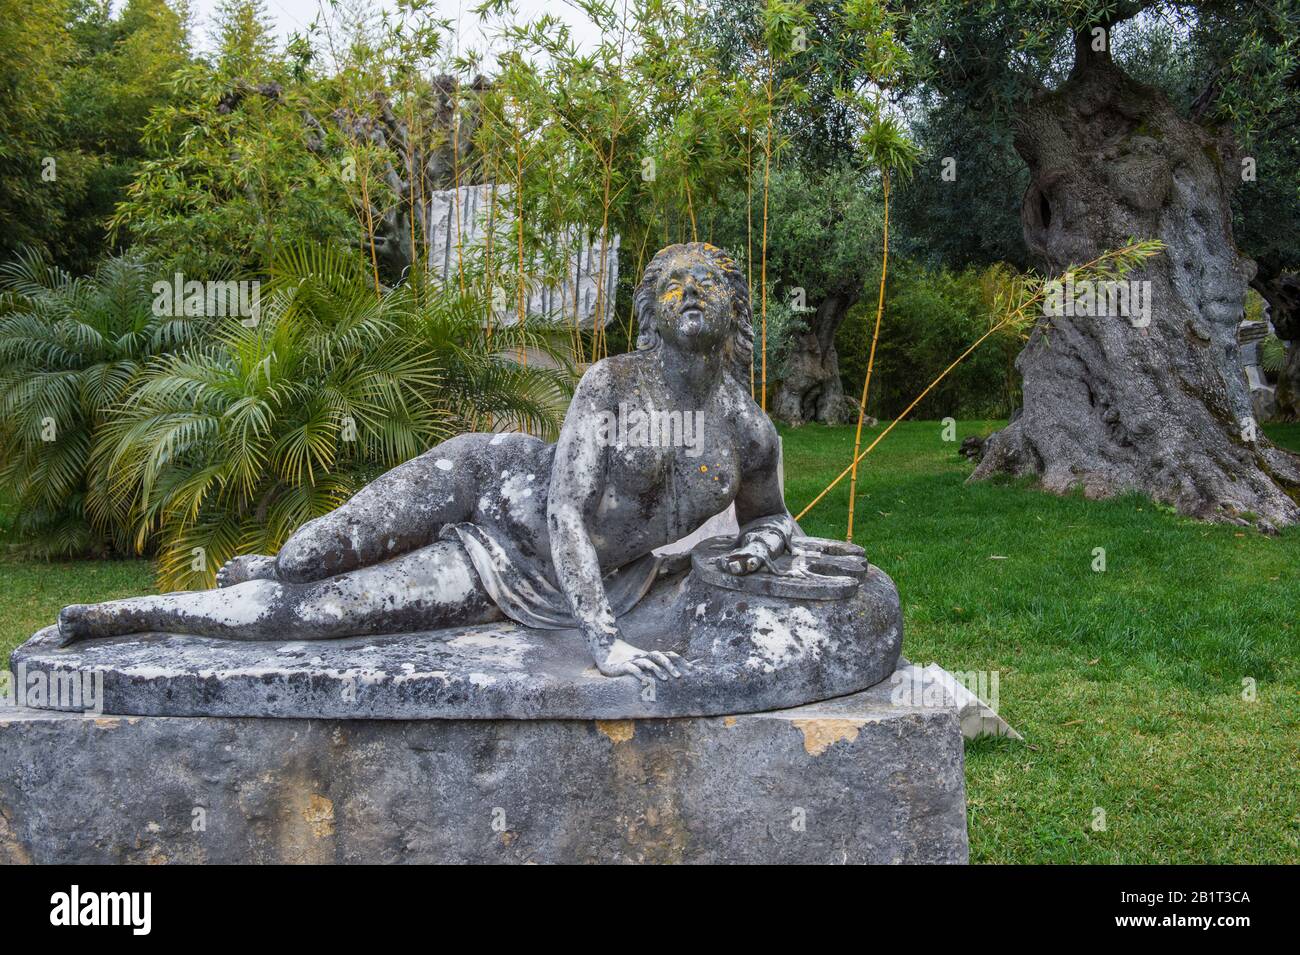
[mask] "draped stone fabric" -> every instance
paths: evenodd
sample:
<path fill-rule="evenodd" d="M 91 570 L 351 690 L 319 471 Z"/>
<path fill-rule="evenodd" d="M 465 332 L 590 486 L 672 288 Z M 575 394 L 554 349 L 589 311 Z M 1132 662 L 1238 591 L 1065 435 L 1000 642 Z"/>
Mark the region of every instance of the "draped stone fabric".
<path fill-rule="evenodd" d="M 440 538 L 458 540 L 465 548 L 484 587 L 502 612 L 517 623 L 540 629 L 567 629 L 579 626 L 563 593 L 541 570 L 536 561 L 523 560 L 509 539 L 477 524 L 464 522 L 445 526 Z M 624 616 L 645 595 L 658 575 L 665 558 L 650 553 L 604 576 L 604 586 L 615 616 Z"/>

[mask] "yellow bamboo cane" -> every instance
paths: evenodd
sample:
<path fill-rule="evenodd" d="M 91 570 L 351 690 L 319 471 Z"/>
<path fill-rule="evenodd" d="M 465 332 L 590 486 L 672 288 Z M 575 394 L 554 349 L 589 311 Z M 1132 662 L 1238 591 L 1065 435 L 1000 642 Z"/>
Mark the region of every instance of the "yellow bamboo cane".
<path fill-rule="evenodd" d="M 908 405 L 871 443 L 865 450 L 855 456 L 853 463 L 845 469 L 795 517 L 796 521 L 801 519 L 852 471 L 858 462 L 873 450 L 880 442 L 904 418 L 959 364 L 982 343 L 1009 323 L 1011 319 L 1006 319 L 991 328 L 957 358 Z"/>
<path fill-rule="evenodd" d="M 846 541 L 852 542 L 858 470 L 857 466 L 863 426 L 882 317 L 888 259 L 890 178 L 888 169 L 882 169 L 883 200 L 883 227 L 882 268 L 879 286 L 878 305 L 862 394 L 859 406 L 852 463 Z"/>

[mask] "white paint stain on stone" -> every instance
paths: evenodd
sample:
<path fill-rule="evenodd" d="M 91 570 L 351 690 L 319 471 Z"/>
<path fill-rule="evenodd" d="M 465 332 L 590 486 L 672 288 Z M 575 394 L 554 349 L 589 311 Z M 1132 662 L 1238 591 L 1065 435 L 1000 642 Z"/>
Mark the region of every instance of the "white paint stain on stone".
<path fill-rule="evenodd" d="M 525 657 L 532 645 L 520 635 L 497 631 L 488 633 L 478 632 L 466 633 L 447 642 L 447 646 L 461 653 L 474 653 L 484 662 L 490 662 L 493 667 L 516 670 L 523 668 Z"/>
<path fill-rule="evenodd" d="M 513 475 L 504 481 L 501 487 L 501 494 L 505 501 L 510 516 L 515 520 L 521 523 L 527 523 L 532 514 L 533 509 L 529 505 L 529 500 L 533 495 L 534 489 L 528 485 L 527 480 L 521 475 Z"/>
<path fill-rule="evenodd" d="M 767 607 L 757 607 L 754 612 L 754 628 L 751 634 L 751 641 L 756 651 L 746 662 L 747 667 L 770 672 L 793 661 L 797 656 L 808 656 L 818 659 L 828 642 L 828 636 L 820 627 L 814 614 L 805 607 L 793 607 L 778 613 Z"/>

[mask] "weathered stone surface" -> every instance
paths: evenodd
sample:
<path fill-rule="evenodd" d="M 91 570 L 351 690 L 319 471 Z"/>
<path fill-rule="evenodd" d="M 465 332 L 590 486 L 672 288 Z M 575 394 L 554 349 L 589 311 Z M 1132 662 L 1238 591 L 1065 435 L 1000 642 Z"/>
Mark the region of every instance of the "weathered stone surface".
<path fill-rule="evenodd" d="M 969 688 L 964 681 L 935 663 L 922 667 L 901 661 L 899 669 L 890 677 L 895 686 L 894 701 L 925 705 L 935 692 L 943 694 L 956 707 L 963 734 L 968 740 L 989 736 L 1023 740 L 1023 736 L 1006 722 L 994 709 L 996 702 L 987 702 Z"/>
<path fill-rule="evenodd" d="M 47 628 L 14 652 L 11 662 L 20 699 L 38 707 L 69 708 L 66 700 L 32 698 L 33 689 L 54 684 L 56 674 L 78 673 L 102 688 L 102 712 L 121 714 L 408 719 L 601 718 L 728 714 L 786 707 L 857 692 L 884 680 L 895 669 L 903 637 L 898 594 L 889 576 L 856 557 L 862 566 L 852 594 L 839 600 L 815 599 L 816 581 L 807 599 L 717 588 L 694 573 L 665 576 L 619 623 L 625 636 L 646 650 L 675 651 L 694 664 L 678 679 L 659 680 L 601 676 L 576 630 L 535 630 L 507 622 L 416 633 L 293 642 L 243 642 L 183 635 L 145 634 L 66 644 L 55 627 Z M 760 587 L 764 574 L 740 579 Z"/>
<path fill-rule="evenodd" d="M 235 718 L 98 717 L 16 709 L 0 710 L 0 862 L 74 863 L 424 862 L 961 863 L 967 858 L 962 739 L 956 712 L 951 706 L 899 706 L 887 681 L 867 692 L 795 709 L 730 717 L 612 721 L 516 720 L 286 720 Z"/>

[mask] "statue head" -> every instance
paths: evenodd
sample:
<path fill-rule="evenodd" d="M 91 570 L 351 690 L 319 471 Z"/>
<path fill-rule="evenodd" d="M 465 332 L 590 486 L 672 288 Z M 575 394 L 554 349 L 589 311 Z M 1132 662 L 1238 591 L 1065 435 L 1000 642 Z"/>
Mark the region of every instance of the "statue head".
<path fill-rule="evenodd" d="M 748 282 L 733 258 L 720 248 L 707 243 L 687 243 L 668 246 L 657 253 L 646 268 L 633 298 L 639 329 L 637 349 L 652 349 L 665 346 L 684 351 L 707 352 L 722 350 L 725 369 L 739 382 L 748 388 L 753 342 Z"/>

